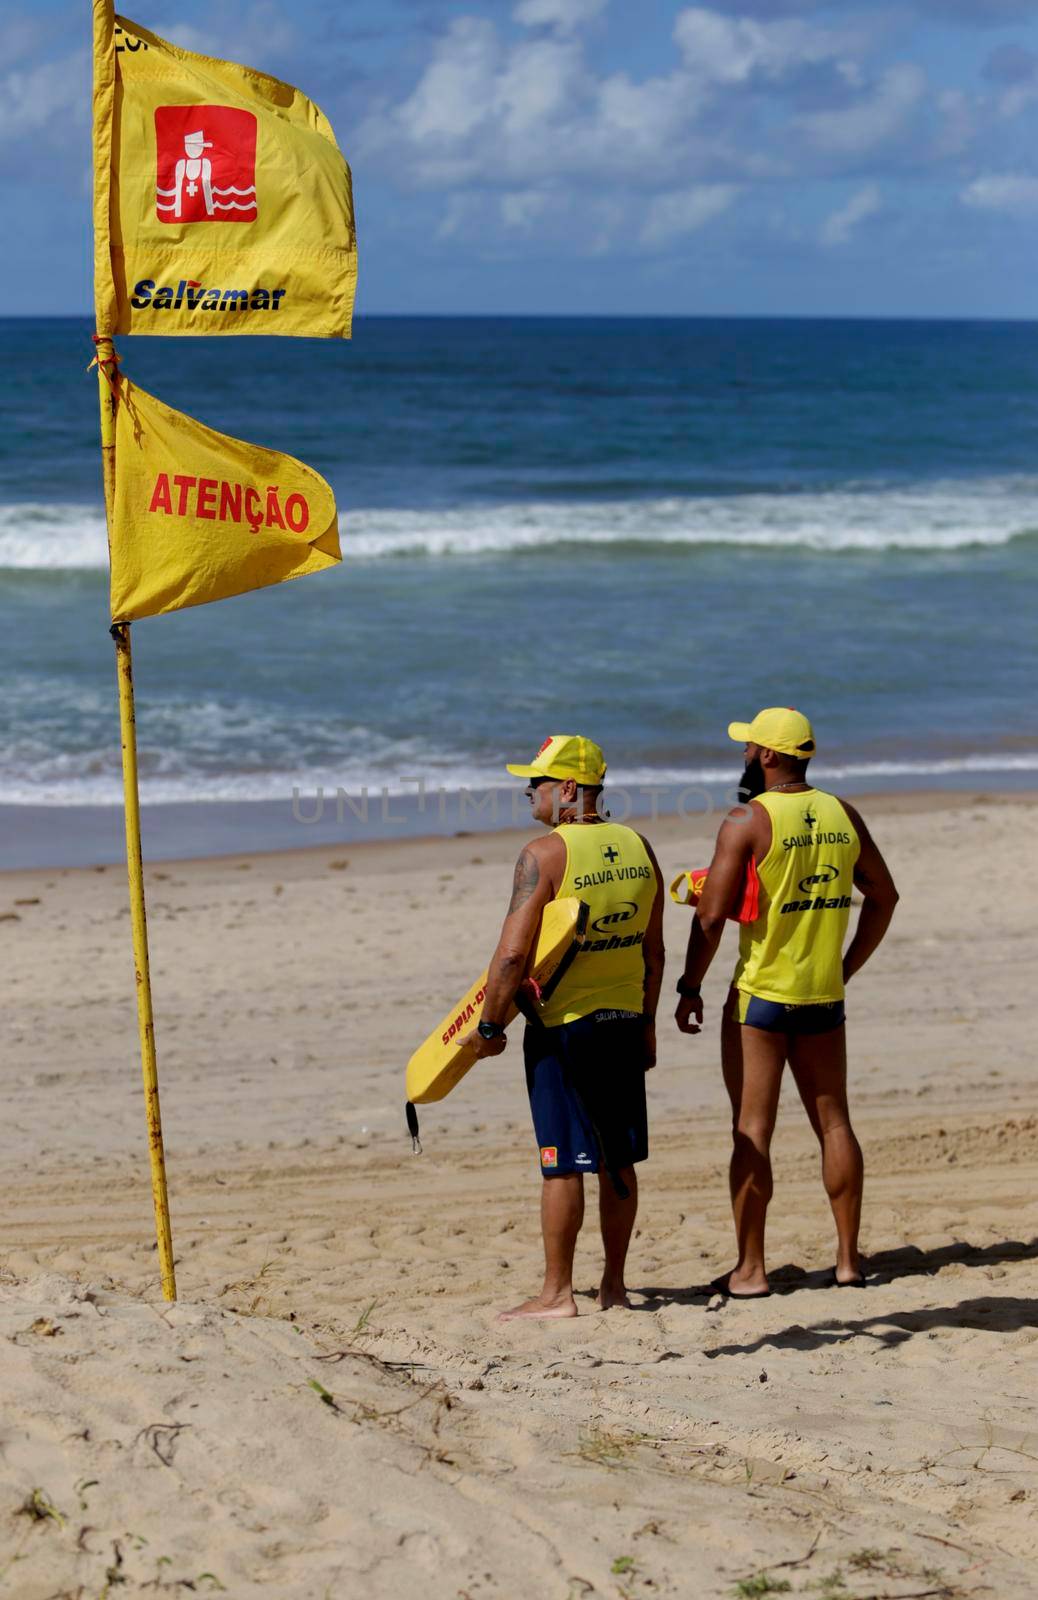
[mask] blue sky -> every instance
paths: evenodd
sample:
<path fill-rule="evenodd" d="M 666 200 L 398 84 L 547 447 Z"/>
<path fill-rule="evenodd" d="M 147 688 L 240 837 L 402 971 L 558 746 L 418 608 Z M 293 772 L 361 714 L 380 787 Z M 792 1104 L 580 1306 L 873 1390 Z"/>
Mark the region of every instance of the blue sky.
<path fill-rule="evenodd" d="M 866 5 L 803 0 L 719 0 L 699 7 L 654 0 L 208 0 L 138 0 L 133 19 L 191 48 L 257 65 L 298 85 L 324 108 L 353 167 L 361 257 L 358 312 L 923 315 L 1032 317 L 1038 314 L 1038 0 L 875 0 Z M 2 265 L 2 314 L 87 312 L 90 305 L 89 5 L 7 5 L 0 27 L 0 160 L 7 227 Z"/>

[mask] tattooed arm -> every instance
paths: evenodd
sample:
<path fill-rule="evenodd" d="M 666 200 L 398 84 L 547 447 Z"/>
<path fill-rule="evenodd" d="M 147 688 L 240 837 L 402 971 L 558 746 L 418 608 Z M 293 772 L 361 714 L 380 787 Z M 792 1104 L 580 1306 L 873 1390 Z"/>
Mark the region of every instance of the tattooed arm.
<path fill-rule="evenodd" d="M 502 1022 L 524 974 L 530 950 L 536 936 L 544 906 L 555 896 L 564 868 L 565 847 L 556 836 L 534 841 L 523 849 L 516 864 L 511 898 L 498 943 L 490 963 L 481 1020 L 498 1023 Z M 505 1047 L 504 1038 L 488 1041 L 473 1033 L 469 1038 L 483 1055 L 499 1054 Z"/>

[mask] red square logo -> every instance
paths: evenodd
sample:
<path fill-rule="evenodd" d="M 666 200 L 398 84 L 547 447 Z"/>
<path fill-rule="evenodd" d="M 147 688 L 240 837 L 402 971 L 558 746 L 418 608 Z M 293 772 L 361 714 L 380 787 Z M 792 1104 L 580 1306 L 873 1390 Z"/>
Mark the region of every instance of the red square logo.
<path fill-rule="evenodd" d="M 156 205 L 158 219 L 165 223 L 210 222 L 250 222 L 257 219 L 257 201 L 255 177 L 257 130 L 256 116 L 247 111 L 221 105 L 157 106 L 155 114 L 157 156 Z"/>
<path fill-rule="evenodd" d="M 542 1167 L 557 1167 L 558 1163 L 558 1156 L 557 1147 L 552 1146 L 550 1147 L 541 1147 L 540 1153 Z"/>

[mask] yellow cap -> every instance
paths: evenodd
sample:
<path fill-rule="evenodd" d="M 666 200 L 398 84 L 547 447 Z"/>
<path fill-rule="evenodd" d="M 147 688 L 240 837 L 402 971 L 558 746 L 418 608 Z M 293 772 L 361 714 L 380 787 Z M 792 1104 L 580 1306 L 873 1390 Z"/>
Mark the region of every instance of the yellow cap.
<path fill-rule="evenodd" d="M 599 746 L 585 737 L 569 735 L 550 735 L 543 743 L 531 764 L 508 764 L 506 770 L 514 776 L 521 778 L 547 777 L 559 780 L 572 779 L 582 785 L 593 787 L 601 785 L 607 769 L 603 753 Z"/>
<path fill-rule="evenodd" d="M 807 718 L 795 709 L 778 707 L 760 710 L 750 723 L 732 721 L 728 728 L 729 737 L 740 743 L 751 743 L 805 760 L 811 758 L 816 752 L 813 730 Z"/>

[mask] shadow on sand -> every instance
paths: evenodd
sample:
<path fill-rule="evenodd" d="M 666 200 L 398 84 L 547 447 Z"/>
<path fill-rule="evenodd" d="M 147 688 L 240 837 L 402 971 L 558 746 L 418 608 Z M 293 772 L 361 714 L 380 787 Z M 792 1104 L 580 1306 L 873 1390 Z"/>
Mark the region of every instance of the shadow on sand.
<path fill-rule="evenodd" d="M 1038 1300 L 1013 1297 L 985 1296 L 951 1305 L 914 1311 L 899 1311 L 858 1318 L 834 1318 L 804 1326 L 795 1325 L 750 1341 L 717 1346 L 703 1351 L 709 1360 L 723 1356 L 754 1354 L 766 1348 L 815 1351 L 865 1336 L 888 1348 L 903 1343 L 915 1335 L 950 1329 L 1006 1333 L 1038 1327 Z"/>
<path fill-rule="evenodd" d="M 959 1241 L 928 1250 L 907 1246 L 878 1252 L 866 1258 L 865 1267 L 871 1285 L 880 1285 L 905 1277 L 934 1275 L 947 1266 L 956 1265 L 979 1268 L 1008 1263 L 1038 1259 L 1038 1237 L 1028 1241 L 1001 1241 L 984 1246 L 975 1246 Z M 769 1280 L 774 1296 L 786 1295 L 806 1290 L 832 1290 L 832 1267 L 810 1273 L 795 1263 L 787 1263 L 769 1272 Z M 633 1286 L 630 1292 L 645 1297 L 638 1309 L 653 1311 L 670 1304 L 690 1304 L 703 1301 L 717 1292 L 708 1284 L 687 1287 Z M 1012 1326 L 1032 1326 L 1030 1322 Z"/>

